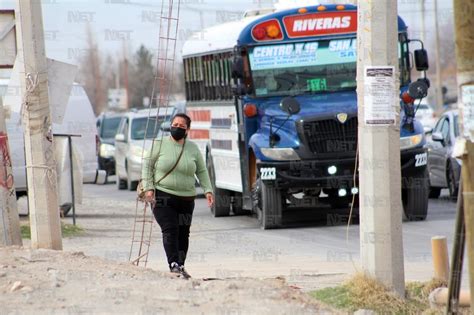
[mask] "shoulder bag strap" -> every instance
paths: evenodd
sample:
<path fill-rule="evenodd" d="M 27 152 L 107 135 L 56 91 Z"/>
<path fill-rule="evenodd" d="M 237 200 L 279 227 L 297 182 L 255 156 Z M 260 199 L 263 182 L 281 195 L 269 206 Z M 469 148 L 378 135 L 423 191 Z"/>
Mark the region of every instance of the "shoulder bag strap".
<path fill-rule="evenodd" d="M 177 160 L 173 167 L 162 177 L 160 179 L 156 184 L 158 184 L 165 178 L 175 169 L 181 158 L 184 150 L 184 146 L 185 146 L 186 140 L 184 140 L 185 142 L 184 142 Z"/>

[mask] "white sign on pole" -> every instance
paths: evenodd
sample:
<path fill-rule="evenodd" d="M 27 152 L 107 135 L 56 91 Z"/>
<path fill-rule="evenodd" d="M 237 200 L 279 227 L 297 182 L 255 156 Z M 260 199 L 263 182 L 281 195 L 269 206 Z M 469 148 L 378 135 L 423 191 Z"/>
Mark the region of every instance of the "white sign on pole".
<path fill-rule="evenodd" d="M 396 96 L 393 91 L 395 91 L 395 68 L 392 66 L 372 66 L 364 68 L 364 86 L 365 90 L 364 97 L 364 117 L 366 125 L 390 125 L 395 124 L 395 120 L 396 114 L 393 100 Z"/>
<path fill-rule="evenodd" d="M 464 85 L 461 87 L 462 105 L 462 112 L 463 120 L 462 122 L 463 126 L 463 130 L 464 136 L 472 142 L 474 142 L 474 87 L 473 83 L 468 85 Z"/>

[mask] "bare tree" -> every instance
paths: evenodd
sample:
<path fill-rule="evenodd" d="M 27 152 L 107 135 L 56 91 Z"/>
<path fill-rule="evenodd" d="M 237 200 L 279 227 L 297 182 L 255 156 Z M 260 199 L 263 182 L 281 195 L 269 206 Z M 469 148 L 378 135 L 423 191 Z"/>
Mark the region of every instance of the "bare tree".
<path fill-rule="evenodd" d="M 102 67 L 98 46 L 89 25 L 87 25 L 86 29 L 87 43 L 87 47 L 81 57 L 79 71 L 79 80 L 84 86 L 86 92 L 92 104 L 95 114 L 98 114 L 106 108 L 106 91 L 103 86 L 101 69 Z"/>

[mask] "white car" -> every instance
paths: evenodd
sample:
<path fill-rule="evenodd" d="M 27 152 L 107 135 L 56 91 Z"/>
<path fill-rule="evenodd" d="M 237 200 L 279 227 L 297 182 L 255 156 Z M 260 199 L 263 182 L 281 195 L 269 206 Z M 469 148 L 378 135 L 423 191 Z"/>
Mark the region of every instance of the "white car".
<path fill-rule="evenodd" d="M 424 128 L 425 133 L 430 132 L 434 127 L 436 123 L 436 119 L 435 114 L 431 106 L 424 100 L 422 100 L 420 104 L 415 103 L 416 113 L 416 117 L 422 124 Z"/>
<path fill-rule="evenodd" d="M 160 108 L 159 114 L 155 108 L 128 112 L 122 118 L 115 139 L 115 166 L 116 182 L 118 190 L 123 189 L 135 190 L 141 177 L 141 168 L 144 151 L 150 148 L 152 143 L 152 139 L 158 137 L 158 133 L 166 121 L 169 127 L 169 121 L 176 112 L 175 107 L 169 107 L 165 108 Z"/>

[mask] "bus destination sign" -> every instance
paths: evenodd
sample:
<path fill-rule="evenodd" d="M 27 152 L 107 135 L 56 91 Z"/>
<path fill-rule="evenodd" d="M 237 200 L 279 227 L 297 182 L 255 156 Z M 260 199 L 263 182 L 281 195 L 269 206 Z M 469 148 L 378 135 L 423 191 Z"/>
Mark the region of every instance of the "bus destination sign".
<path fill-rule="evenodd" d="M 346 11 L 342 12 L 333 12 L 315 13 L 286 16 L 283 21 L 288 37 L 293 38 L 339 34 L 354 33 L 357 31 L 357 11 Z"/>

